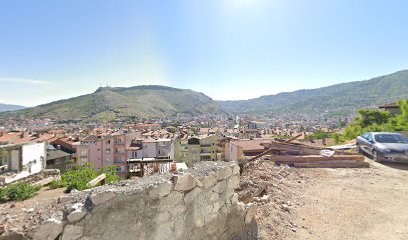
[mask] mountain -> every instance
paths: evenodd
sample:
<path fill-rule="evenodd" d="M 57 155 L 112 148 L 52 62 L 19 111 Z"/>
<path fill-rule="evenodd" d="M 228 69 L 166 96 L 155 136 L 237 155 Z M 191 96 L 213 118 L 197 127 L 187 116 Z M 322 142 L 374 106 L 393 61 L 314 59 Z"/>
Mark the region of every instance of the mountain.
<path fill-rule="evenodd" d="M 0 103 L 0 112 L 11 111 L 23 109 L 26 107 L 18 105 L 6 104 Z"/>
<path fill-rule="evenodd" d="M 15 112 L 12 114 L 36 117 L 51 117 L 59 119 L 74 120 L 104 120 L 108 121 L 116 119 L 126 119 L 134 117 L 160 117 L 172 115 L 180 113 L 195 115 L 218 113 L 222 114 L 225 113 L 217 103 L 209 97 L 201 93 L 185 89 L 179 89 L 168 87 L 151 85 L 153 86 L 138 86 L 126 88 L 101 87 L 93 93 L 63 100 L 61 100 Z"/>
<path fill-rule="evenodd" d="M 334 113 L 352 113 L 361 108 L 372 107 L 408 98 L 408 69 L 391 74 L 378 77 L 368 80 L 344 83 L 316 89 L 302 90 L 291 92 L 281 93 L 274 95 L 262 96 L 254 99 L 234 101 L 217 101 L 223 108 L 223 109 L 231 113 L 262 113 L 273 112 L 280 113 L 284 112 L 313 113 L 329 112 Z"/>

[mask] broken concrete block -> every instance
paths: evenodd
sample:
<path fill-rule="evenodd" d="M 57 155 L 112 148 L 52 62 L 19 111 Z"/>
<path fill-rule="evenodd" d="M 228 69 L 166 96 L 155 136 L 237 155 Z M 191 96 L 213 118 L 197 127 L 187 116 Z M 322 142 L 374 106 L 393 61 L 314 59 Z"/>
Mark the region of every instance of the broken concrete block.
<path fill-rule="evenodd" d="M 237 189 L 239 186 L 240 181 L 240 177 L 237 175 L 235 175 L 231 177 L 228 180 L 228 187 L 232 189 Z"/>
<path fill-rule="evenodd" d="M 193 190 L 186 194 L 184 198 L 185 204 L 189 204 L 203 191 L 199 188 L 194 188 Z"/>
<path fill-rule="evenodd" d="M 246 208 L 245 222 L 246 224 L 250 224 L 254 218 L 256 214 L 257 209 L 255 204 L 251 203 L 247 205 Z"/>
<path fill-rule="evenodd" d="M 232 171 L 230 167 L 225 167 L 220 169 L 216 172 L 217 178 L 217 180 L 220 181 L 228 178 L 232 175 Z"/>
<path fill-rule="evenodd" d="M 182 192 L 191 190 L 192 189 L 195 187 L 195 180 L 190 173 L 188 174 L 187 174 L 179 176 L 173 176 L 174 188 L 175 191 L 182 191 Z"/>
<path fill-rule="evenodd" d="M 68 223 L 69 222 L 75 222 L 80 220 L 84 218 L 87 213 L 85 210 L 81 209 L 78 209 L 74 211 L 67 216 Z"/>
<path fill-rule="evenodd" d="M 206 189 L 208 189 L 214 186 L 217 182 L 217 178 L 214 173 L 213 173 L 209 174 L 209 175 L 202 178 L 201 181 L 203 183 L 203 187 Z"/>
<path fill-rule="evenodd" d="M 62 240 L 77 240 L 82 237 L 83 233 L 83 228 L 79 226 L 71 225 L 67 225 L 64 230 L 62 237 Z"/>
<path fill-rule="evenodd" d="M 167 195 L 171 192 L 172 186 L 171 182 L 166 181 L 161 183 L 156 186 L 149 188 L 149 196 L 155 198 L 163 197 Z"/>
<path fill-rule="evenodd" d="M 116 193 L 115 193 L 111 191 L 104 191 L 106 192 L 102 192 L 95 195 L 91 195 L 90 198 L 91 202 L 95 205 L 99 205 L 104 203 L 116 197 Z"/>
<path fill-rule="evenodd" d="M 183 204 L 181 204 L 174 207 L 170 208 L 169 207 L 169 212 L 171 215 L 171 216 L 175 217 L 173 216 L 177 216 L 185 211 L 186 211 L 186 206 Z"/>
<path fill-rule="evenodd" d="M 222 181 L 217 183 L 213 189 L 213 191 L 219 194 L 220 193 L 224 192 L 227 186 L 226 182 L 227 184 L 226 180 L 224 180 Z"/>
<path fill-rule="evenodd" d="M 237 203 L 238 201 L 238 194 L 236 193 L 234 193 L 230 200 L 231 201 L 231 205 L 232 203 L 233 205 Z"/>
<path fill-rule="evenodd" d="M 159 207 L 160 210 L 167 210 L 169 207 L 170 206 L 181 204 L 184 196 L 184 194 L 176 191 L 172 191 L 172 192 L 163 198 L 161 199 Z"/>
<path fill-rule="evenodd" d="M 238 165 L 235 165 L 231 166 L 232 171 L 232 175 L 236 175 L 240 173 L 240 167 Z"/>
<path fill-rule="evenodd" d="M 35 240 L 54 240 L 62 233 L 63 229 L 63 225 L 61 222 L 53 221 L 49 221 L 37 227 L 34 231 L 32 235 L 32 239 Z"/>
<path fill-rule="evenodd" d="M 203 187 L 204 186 L 202 182 L 200 180 L 196 179 L 195 178 L 195 182 L 196 186 L 201 187 Z"/>

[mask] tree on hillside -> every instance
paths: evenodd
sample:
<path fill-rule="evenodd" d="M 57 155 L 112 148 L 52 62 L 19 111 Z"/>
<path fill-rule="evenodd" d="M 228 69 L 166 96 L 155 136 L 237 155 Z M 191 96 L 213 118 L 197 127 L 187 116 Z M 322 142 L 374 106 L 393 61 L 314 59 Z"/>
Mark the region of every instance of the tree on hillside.
<path fill-rule="evenodd" d="M 408 100 L 401 100 L 403 101 L 399 101 L 398 103 L 401 113 L 401 114 L 396 116 L 395 118 L 398 125 L 398 128 L 400 128 L 400 130 L 404 130 L 408 128 Z"/>
<path fill-rule="evenodd" d="M 408 100 L 403 100 L 398 102 L 400 109 L 401 113 L 395 116 L 391 116 L 389 112 L 378 110 L 360 110 L 359 113 L 360 117 L 355 119 L 355 121 L 348 126 L 342 135 L 338 134 L 333 136 L 334 140 L 338 143 L 353 139 L 362 134 L 366 132 L 373 132 L 396 131 L 408 131 Z"/>
<path fill-rule="evenodd" d="M 380 125 L 386 123 L 390 117 L 390 113 L 386 111 L 378 110 L 367 110 L 363 109 L 358 111 L 360 118 L 358 119 L 356 119 L 359 125 L 363 128 L 367 127 L 368 126 L 376 124 Z"/>

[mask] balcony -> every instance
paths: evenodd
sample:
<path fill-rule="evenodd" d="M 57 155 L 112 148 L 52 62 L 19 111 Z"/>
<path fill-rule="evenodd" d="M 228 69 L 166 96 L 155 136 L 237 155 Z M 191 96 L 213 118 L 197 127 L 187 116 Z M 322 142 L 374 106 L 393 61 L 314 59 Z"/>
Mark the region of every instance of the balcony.
<path fill-rule="evenodd" d="M 200 147 L 211 147 L 211 144 L 200 144 Z"/>

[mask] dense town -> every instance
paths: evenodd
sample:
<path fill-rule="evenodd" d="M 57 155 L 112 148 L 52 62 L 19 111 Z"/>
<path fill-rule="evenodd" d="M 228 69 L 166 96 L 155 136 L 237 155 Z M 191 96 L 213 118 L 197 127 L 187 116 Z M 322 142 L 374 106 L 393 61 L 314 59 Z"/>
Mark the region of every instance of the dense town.
<path fill-rule="evenodd" d="M 263 143 L 275 137 L 288 138 L 301 135 L 298 139 L 303 139 L 317 132 L 337 132 L 342 123 L 348 119 L 339 117 L 329 118 L 314 117 L 306 116 L 283 116 L 276 118 L 270 118 L 266 120 L 265 116 L 252 117 L 246 116 L 227 117 L 222 116 L 189 117 L 183 116 L 176 118 L 153 119 L 140 123 L 62 123 L 56 120 L 48 119 L 8 119 L 0 129 L 0 142 L 5 150 L 11 152 L 2 157 L 2 171 L 12 170 L 13 174 L 2 178 L 2 183 L 8 183 L 38 172 L 44 168 L 51 169 L 59 169 L 62 175 L 68 170 L 87 163 L 96 168 L 115 166 L 119 176 L 127 178 L 133 175 L 145 176 L 154 171 L 168 171 L 172 162 L 187 168 L 201 161 L 237 161 L 246 156 L 254 156 L 264 151 Z M 29 151 L 34 151 L 45 160 L 45 166 L 40 162 L 33 163 L 30 159 L 24 159 L 25 154 L 14 155 L 15 148 L 22 152 Z M 22 161 L 28 168 L 24 167 L 19 169 L 12 163 Z M 24 156 L 19 161 L 12 158 L 16 156 Z M 16 175 L 15 170 L 22 172 Z M 317 141 L 309 144 L 319 144 Z"/>

